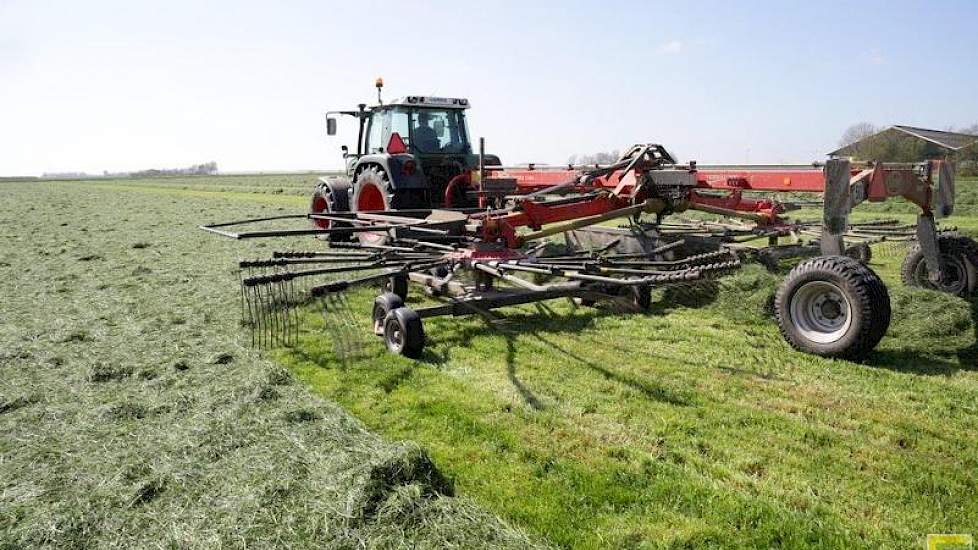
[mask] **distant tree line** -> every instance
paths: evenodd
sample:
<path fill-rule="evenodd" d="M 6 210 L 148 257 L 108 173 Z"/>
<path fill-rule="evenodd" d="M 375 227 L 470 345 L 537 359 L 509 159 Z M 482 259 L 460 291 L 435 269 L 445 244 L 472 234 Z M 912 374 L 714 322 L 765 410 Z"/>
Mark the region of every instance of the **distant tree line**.
<path fill-rule="evenodd" d="M 847 128 L 838 142 L 841 147 L 852 146 L 852 157 L 862 160 L 870 160 L 886 162 L 918 162 L 930 159 L 948 158 L 956 162 L 959 174 L 965 176 L 978 176 L 978 144 L 972 145 L 956 152 L 951 152 L 937 145 L 915 137 L 895 131 L 880 133 L 886 128 L 879 128 L 868 122 L 860 122 Z M 978 136 L 978 123 L 970 126 L 959 128 L 949 128 L 945 131 Z"/>
<path fill-rule="evenodd" d="M 179 176 L 182 175 L 211 175 L 218 172 L 217 162 L 211 161 L 210 162 L 194 165 L 185 168 L 165 169 L 151 169 L 133 172 L 118 174 L 111 174 L 106 171 L 103 175 L 110 176 L 114 176 L 119 175 L 131 177 Z"/>
<path fill-rule="evenodd" d="M 608 152 L 600 152 L 592 154 L 571 155 L 568 160 L 568 164 L 574 165 L 578 164 L 582 165 L 601 164 L 612 164 L 617 161 L 620 157 L 619 151 L 615 150 Z"/>
<path fill-rule="evenodd" d="M 167 176 L 204 175 L 212 175 L 218 172 L 217 162 L 211 161 L 205 163 L 193 165 L 188 167 L 167 169 L 151 169 L 128 172 L 112 172 L 105 170 L 101 175 L 82 172 L 45 172 L 41 177 L 51 179 L 73 179 L 107 177 L 144 177 Z"/>

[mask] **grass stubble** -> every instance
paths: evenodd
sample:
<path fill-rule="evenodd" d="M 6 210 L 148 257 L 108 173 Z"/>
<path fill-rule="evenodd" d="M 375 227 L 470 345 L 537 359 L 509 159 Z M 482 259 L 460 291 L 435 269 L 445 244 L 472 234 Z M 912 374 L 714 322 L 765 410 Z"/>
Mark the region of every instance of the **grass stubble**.
<path fill-rule="evenodd" d="M 530 543 L 522 533 L 464 498 L 453 498 L 453 484 L 415 443 L 382 440 L 336 405 L 310 393 L 290 372 L 265 360 L 248 347 L 240 329 L 234 260 L 249 248 L 197 231 L 197 223 L 279 210 L 278 206 L 96 188 L 84 183 L 3 184 L 0 245 L 0 493 L 0 548 L 113 548 L 316 547 L 433 547 L 450 546 L 525 547 Z M 249 250 L 256 255 L 265 251 L 259 242 Z"/>

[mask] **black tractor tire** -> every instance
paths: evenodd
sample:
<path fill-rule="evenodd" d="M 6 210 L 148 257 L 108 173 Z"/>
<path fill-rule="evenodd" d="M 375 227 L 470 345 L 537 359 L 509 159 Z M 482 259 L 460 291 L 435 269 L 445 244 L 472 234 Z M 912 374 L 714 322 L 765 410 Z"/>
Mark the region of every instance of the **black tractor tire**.
<path fill-rule="evenodd" d="M 373 330 L 375 335 L 382 336 L 384 330 L 383 325 L 388 313 L 404 306 L 404 302 L 401 297 L 391 292 L 386 292 L 377 296 L 374 301 L 372 309 L 372 314 Z"/>
<path fill-rule="evenodd" d="M 350 212 L 350 184 L 344 181 L 337 181 L 329 183 L 320 181 L 314 189 L 310 203 L 310 213 L 315 214 L 343 212 Z M 351 227 L 351 224 L 329 220 L 314 220 L 312 222 L 314 228 L 326 229 Z M 350 242 L 353 238 L 353 232 L 334 232 L 322 237 L 331 242 Z"/>
<path fill-rule="evenodd" d="M 849 246 L 845 251 L 846 256 L 857 260 L 865 265 L 870 263 L 872 259 L 872 248 L 868 243 L 862 242 L 864 243 L 859 243 Z"/>
<path fill-rule="evenodd" d="M 871 352 L 886 333 L 891 320 L 891 306 L 887 288 L 877 274 L 857 260 L 844 256 L 820 256 L 803 261 L 790 272 L 778 289 L 775 298 L 775 314 L 780 331 L 786 341 L 798 350 L 825 357 L 852 359 L 861 359 Z"/>
<path fill-rule="evenodd" d="M 901 267 L 901 279 L 904 285 L 934 289 L 961 297 L 974 296 L 978 287 L 978 244 L 973 239 L 952 233 L 938 235 L 938 245 L 945 271 L 939 284 L 934 284 L 930 279 L 923 252 L 918 242 L 911 247 Z"/>
<path fill-rule="evenodd" d="M 403 300 L 407 300 L 408 290 L 408 286 L 409 280 L 407 275 L 399 273 L 388 278 L 385 282 L 384 289 L 386 292 L 390 292 L 397 295 Z"/>
<path fill-rule="evenodd" d="M 388 312 L 384 322 L 384 340 L 390 352 L 412 358 L 420 358 L 425 345 L 425 337 L 421 319 L 417 312 L 407 307 L 401 307 Z"/>

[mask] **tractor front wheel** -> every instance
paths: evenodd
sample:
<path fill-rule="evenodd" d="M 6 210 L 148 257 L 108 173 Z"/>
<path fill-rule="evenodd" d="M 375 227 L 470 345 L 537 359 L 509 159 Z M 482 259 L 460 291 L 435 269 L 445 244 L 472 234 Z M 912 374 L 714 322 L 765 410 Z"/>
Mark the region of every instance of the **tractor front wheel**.
<path fill-rule="evenodd" d="M 888 329 L 891 315 L 890 303 L 887 288 L 877 274 L 857 260 L 843 256 L 823 256 L 806 260 L 792 270 L 778 289 L 775 298 L 775 314 L 782 336 L 796 349 L 819 356 L 852 359 L 862 358 L 874 349 Z"/>
<path fill-rule="evenodd" d="M 356 212 L 379 212 L 394 209 L 394 195 L 392 186 L 385 171 L 379 168 L 371 166 L 360 172 L 355 181 L 355 191 L 353 195 L 353 201 Z M 390 236 L 384 231 L 377 232 L 359 232 L 357 236 L 362 244 L 375 246 L 386 244 Z"/>
<path fill-rule="evenodd" d="M 350 211 L 349 196 L 350 187 L 348 182 L 342 181 L 336 181 L 331 183 L 321 182 L 315 188 L 311 198 L 310 209 L 310 214 L 330 214 L 340 212 L 346 212 Z M 344 227 L 350 227 L 350 223 L 319 219 L 312 219 L 313 227 L 321 229 L 336 229 Z M 332 242 L 346 242 L 351 241 L 353 236 L 352 232 L 339 231 L 331 233 L 325 238 Z"/>
<path fill-rule="evenodd" d="M 956 296 L 967 297 L 973 295 L 978 287 L 978 277 L 975 272 L 978 268 L 978 243 L 969 238 L 952 234 L 938 235 L 938 245 L 944 269 L 939 283 L 935 284 L 931 281 L 923 252 L 919 244 L 915 244 L 909 251 L 902 265 L 901 278 L 904 285 L 936 289 Z"/>

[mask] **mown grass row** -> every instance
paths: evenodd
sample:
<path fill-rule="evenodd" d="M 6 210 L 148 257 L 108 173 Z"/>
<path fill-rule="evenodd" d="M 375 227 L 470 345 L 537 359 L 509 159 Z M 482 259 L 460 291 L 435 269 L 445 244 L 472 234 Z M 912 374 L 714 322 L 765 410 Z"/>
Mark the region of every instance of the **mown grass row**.
<path fill-rule="evenodd" d="M 193 548 L 258 547 L 343 548 L 528 547 L 529 539 L 467 499 L 454 498 L 455 488 L 419 446 L 378 437 L 336 405 L 312 394 L 284 369 L 262 358 L 241 332 L 236 257 L 267 255 L 267 244 L 225 240 L 196 229 L 198 223 L 283 213 L 286 208 L 267 195 L 189 192 L 77 182 L 0 183 L 0 527 L 0 548 Z"/>

